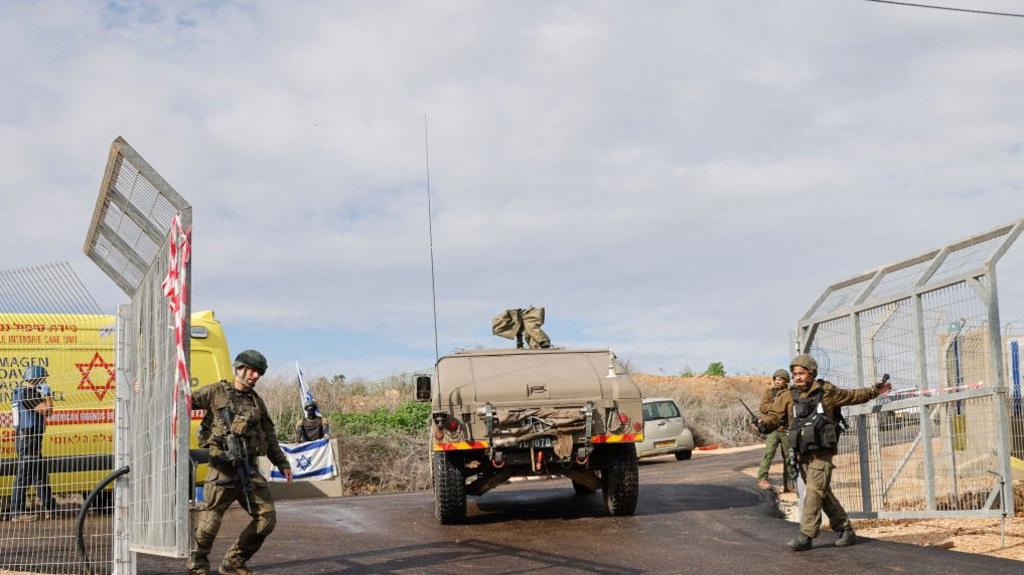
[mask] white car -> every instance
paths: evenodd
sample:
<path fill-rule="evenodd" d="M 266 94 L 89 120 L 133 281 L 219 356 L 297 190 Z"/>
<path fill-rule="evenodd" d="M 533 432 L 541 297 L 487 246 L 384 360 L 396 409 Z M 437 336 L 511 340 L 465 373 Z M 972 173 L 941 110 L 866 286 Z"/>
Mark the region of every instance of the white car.
<path fill-rule="evenodd" d="M 644 398 L 643 403 L 644 437 L 643 441 L 636 444 L 638 457 L 643 457 L 668 454 L 674 454 L 677 460 L 686 460 L 691 458 L 694 442 L 692 434 L 675 400 L 668 398 Z"/>

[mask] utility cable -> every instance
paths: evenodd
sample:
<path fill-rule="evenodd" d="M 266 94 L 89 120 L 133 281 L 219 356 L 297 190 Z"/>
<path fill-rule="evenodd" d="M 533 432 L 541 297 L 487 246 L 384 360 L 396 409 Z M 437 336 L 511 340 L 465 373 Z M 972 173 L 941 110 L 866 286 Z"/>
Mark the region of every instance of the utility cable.
<path fill-rule="evenodd" d="M 1010 17 L 1024 18 L 1024 14 L 1018 13 L 1010 13 L 960 8 L 944 6 L 889 0 L 865 0 L 863 1 L 871 2 L 904 6 L 922 8 L 977 14 Z"/>

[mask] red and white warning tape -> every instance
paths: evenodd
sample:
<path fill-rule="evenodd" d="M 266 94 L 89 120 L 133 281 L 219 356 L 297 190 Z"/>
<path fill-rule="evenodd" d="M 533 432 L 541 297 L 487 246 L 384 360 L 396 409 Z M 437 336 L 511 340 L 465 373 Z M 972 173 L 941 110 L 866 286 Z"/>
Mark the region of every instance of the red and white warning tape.
<path fill-rule="evenodd" d="M 885 396 L 892 400 L 920 396 L 925 396 L 977 389 L 981 389 L 984 385 L 983 380 L 973 384 L 967 384 L 943 388 L 921 390 L 919 389 L 910 389 L 895 391 L 895 390 Z"/>
<path fill-rule="evenodd" d="M 167 275 L 161 284 L 164 294 L 168 299 L 168 306 L 173 316 L 175 341 L 177 353 L 177 365 L 172 404 L 172 437 L 178 437 L 178 407 L 179 395 L 184 397 L 186 412 L 191 413 L 191 400 L 190 377 L 184 343 L 186 336 L 184 311 L 188 302 L 188 295 L 185 289 L 187 282 L 188 263 L 191 255 L 191 226 L 187 229 L 182 229 L 179 212 L 172 220 L 169 232 L 169 263 Z M 172 452 L 176 460 L 176 447 Z"/>

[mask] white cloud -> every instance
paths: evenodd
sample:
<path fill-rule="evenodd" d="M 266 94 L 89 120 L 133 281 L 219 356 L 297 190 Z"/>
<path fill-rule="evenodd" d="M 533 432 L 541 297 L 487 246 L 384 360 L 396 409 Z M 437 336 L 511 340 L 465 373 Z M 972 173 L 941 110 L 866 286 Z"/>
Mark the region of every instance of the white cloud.
<path fill-rule="evenodd" d="M 1 223 L 10 240 L 4 268 L 70 258 L 106 306 L 119 296 L 80 253 L 110 140 L 121 133 L 195 206 L 194 302 L 215 310 L 226 325 L 271 328 L 260 345 L 330 371 L 374 376 L 433 359 L 425 196 L 423 113 L 428 112 L 442 347 L 504 343 L 487 335 L 489 318 L 508 306 L 547 305 L 555 341 L 612 346 L 643 368 L 701 368 L 713 360 L 769 371 L 788 351 L 788 330 L 828 283 L 1020 217 L 1022 127 L 1019 26 L 1001 19 L 852 3 L 794 1 L 649 5 L 516 3 L 504 6 L 457 3 L 202 3 L 179 7 L 151 4 L 6 4 L 0 11 L 0 147 L 6 167 L 0 175 Z M 342 340 L 371 336 L 385 348 L 354 357 L 321 351 L 302 358 L 271 335 L 279 326 L 334 330 Z"/>

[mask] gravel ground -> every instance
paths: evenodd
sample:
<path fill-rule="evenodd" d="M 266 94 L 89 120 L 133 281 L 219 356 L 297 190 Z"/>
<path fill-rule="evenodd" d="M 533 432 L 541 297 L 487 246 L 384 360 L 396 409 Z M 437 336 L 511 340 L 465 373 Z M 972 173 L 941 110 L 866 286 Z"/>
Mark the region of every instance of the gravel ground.
<path fill-rule="evenodd" d="M 1024 518 L 1019 516 L 1005 520 L 1005 536 L 1001 536 L 1001 521 L 997 519 L 936 519 L 914 520 L 853 520 L 858 535 L 880 540 L 924 546 L 933 546 L 960 552 L 986 555 L 1024 562 Z M 780 511 L 790 522 L 799 523 L 797 494 L 786 494 L 781 492 L 782 463 L 776 463 L 771 467 L 770 472 Z M 756 478 L 756 466 L 744 470 L 752 479 Z M 827 529 L 827 518 L 823 526 Z"/>

